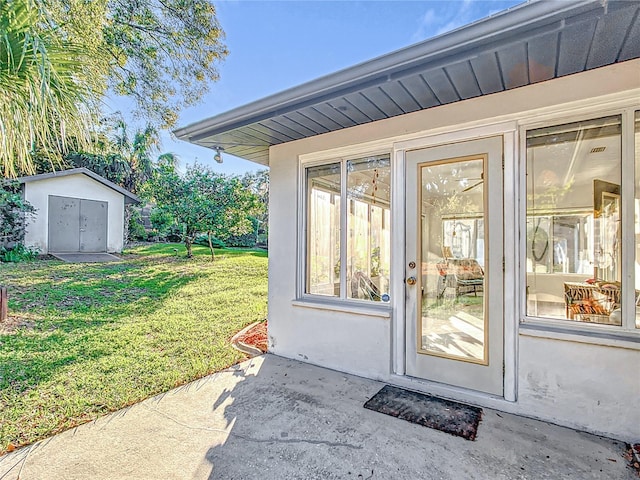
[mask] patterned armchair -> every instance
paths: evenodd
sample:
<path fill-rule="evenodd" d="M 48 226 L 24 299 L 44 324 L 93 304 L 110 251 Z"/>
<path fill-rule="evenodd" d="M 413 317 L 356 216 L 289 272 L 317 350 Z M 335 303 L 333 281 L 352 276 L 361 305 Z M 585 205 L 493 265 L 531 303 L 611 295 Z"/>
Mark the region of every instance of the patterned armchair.
<path fill-rule="evenodd" d="M 455 288 L 455 296 L 473 292 L 476 297 L 478 291 L 483 291 L 484 279 L 484 273 L 482 268 L 478 262 L 474 259 L 458 259 L 450 258 L 438 263 L 437 267 L 440 275 L 438 285 L 438 298 L 442 298 L 448 288 Z"/>
<path fill-rule="evenodd" d="M 621 324 L 621 318 L 610 318 L 612 313 L 616 310 L 620 308 L 620 283 L 616 282 L 595 282 L 591 283 L 571 282 L 565 282 L 564 287 L 565 293 L 566 315 L 568 319 L 577 320 L 585 322 L 616 324 Z"/>

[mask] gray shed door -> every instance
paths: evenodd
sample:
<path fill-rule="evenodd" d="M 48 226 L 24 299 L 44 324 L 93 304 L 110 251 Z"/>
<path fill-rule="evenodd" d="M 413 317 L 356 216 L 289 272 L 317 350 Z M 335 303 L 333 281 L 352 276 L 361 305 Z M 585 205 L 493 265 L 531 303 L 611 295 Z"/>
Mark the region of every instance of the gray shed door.
<path fill-rule="evenodd" d="M 49 196 L 49 251 L 57 253 L 72 252 L 105 252 L 107 248 L 107 218 L 108 206 L 107 202 L 55 196 Z"/>

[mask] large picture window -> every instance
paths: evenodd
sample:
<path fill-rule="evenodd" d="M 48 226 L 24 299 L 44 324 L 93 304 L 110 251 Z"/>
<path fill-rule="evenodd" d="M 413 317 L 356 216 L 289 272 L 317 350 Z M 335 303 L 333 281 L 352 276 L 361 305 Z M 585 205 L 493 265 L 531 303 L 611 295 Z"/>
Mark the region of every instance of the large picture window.
<path fill-rule="evenodd" d="M 617 326 L 623 326 L 622 309 L 624 302 L 637 301 L 631 295 L 627 299 L 622 297 L 622 244 L 624 238 L 630 238 L 630 232 L 622 231 L 622 197 L 633 193 L 622 190 L 622 116 L 611 116 L 603 118 L 531 130 L 527 132 L 526 180 L 527 185 L 526 232 L 526 261 L 527 315 L 532 316 Z"/>
<path fill-rule="evenodd" d="M 305 293 L 334 297 L 370 301 L 388 301 L 390 258 L 390 155 L 378 155 L 315 166 L 306 168 L 306 276 Z"/>

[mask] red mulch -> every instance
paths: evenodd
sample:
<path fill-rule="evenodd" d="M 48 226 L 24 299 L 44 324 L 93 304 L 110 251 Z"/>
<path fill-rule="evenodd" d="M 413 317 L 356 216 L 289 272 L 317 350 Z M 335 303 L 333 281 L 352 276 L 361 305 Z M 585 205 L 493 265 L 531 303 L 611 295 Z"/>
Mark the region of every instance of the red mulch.
<path fill-rule="evenodd" d="M 250 329 L 243 335 L 238 338 L 238 341 L 251 346 L 257 348 L 263 352 L 266 352 L 268 347 L 267 332 L 267 321 L 259 323 Z"/>

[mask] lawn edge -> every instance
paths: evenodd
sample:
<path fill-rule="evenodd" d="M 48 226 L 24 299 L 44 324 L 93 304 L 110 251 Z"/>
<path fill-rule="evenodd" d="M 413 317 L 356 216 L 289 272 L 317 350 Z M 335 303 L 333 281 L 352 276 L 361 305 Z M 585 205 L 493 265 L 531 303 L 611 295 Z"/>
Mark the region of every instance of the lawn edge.
<path fill-rule="evenodd" d="M 235 349 L 252 357 L 258 356 L 264 353 L 259 349 L 250 345 L 244 343 L 239 340 L 239 338 L 251 329 L 263 321 L 256 321 L 244 328 L 233 336 L 231 340 L 232 345 Z"/>

